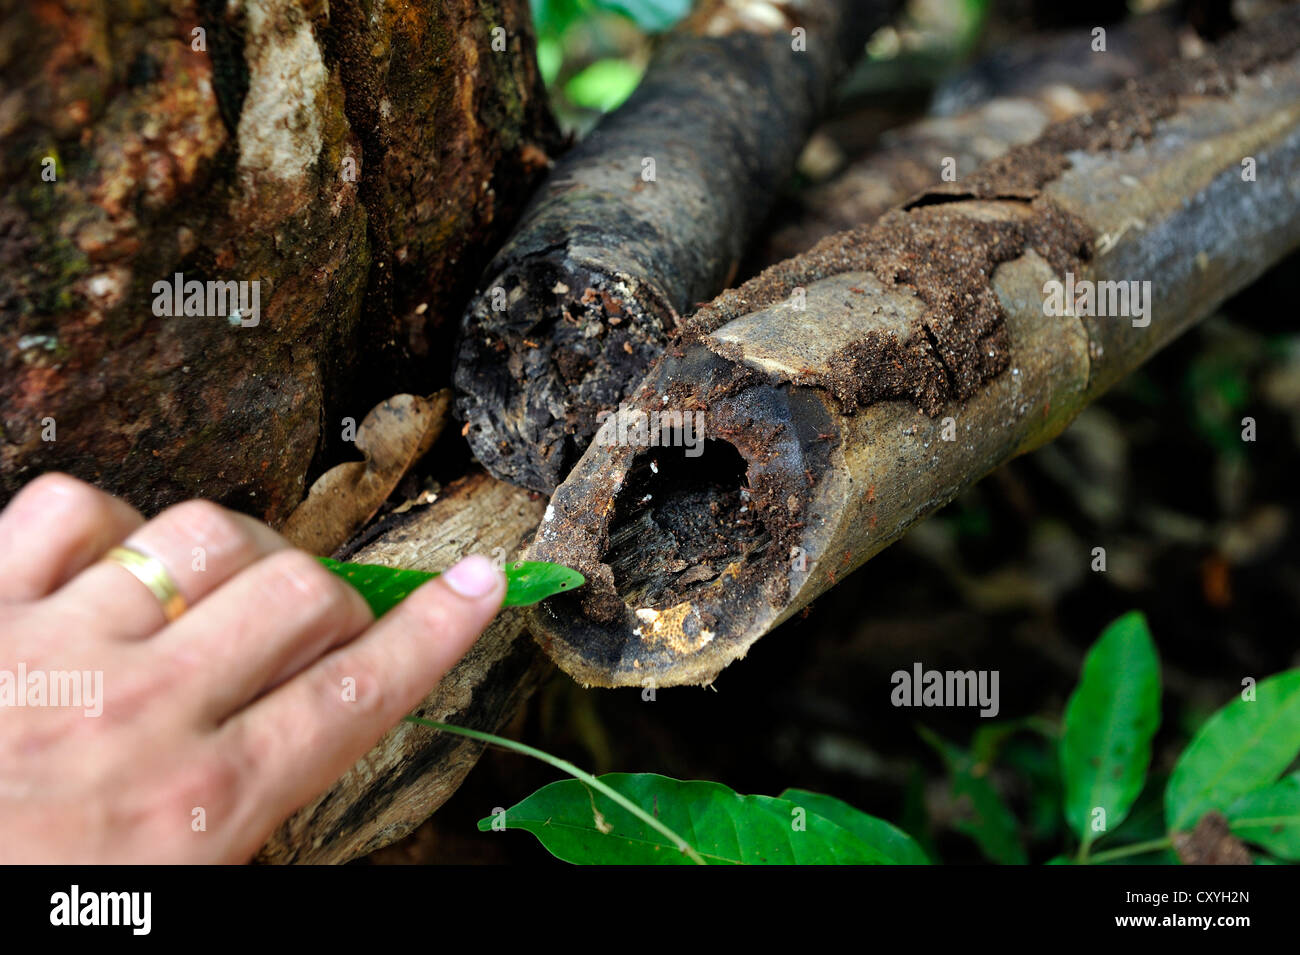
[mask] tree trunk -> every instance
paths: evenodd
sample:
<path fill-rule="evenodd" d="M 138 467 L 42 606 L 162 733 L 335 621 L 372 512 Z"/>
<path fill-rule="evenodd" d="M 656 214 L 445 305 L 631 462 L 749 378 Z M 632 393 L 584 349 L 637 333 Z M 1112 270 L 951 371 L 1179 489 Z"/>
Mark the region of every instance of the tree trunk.
<path fill-rule="evenodd" d="M 427 393 L 447 379 L 448 339 L 474 276 L 515 215 L 557 140 L 535 64 L 527 0 L 419 0 L 395 6 L 378 0 L 276 0 L 113 3 L 104 0 L 5 0 L 0 47 L 0 165 L 4 183 L 0 214 L 0 501 L 45 469 L 68 470 L 151 511 L 189 496 L 204 496 L 278 523 L 300 499 L 315 458 L 342 430 L 340 421 L 403 389 Z M 186 283 L 245 282 L 243 300 L 221 302 L 225 287 L 207 283 L 176 314 L 169 284 L 178 273 Z"/>

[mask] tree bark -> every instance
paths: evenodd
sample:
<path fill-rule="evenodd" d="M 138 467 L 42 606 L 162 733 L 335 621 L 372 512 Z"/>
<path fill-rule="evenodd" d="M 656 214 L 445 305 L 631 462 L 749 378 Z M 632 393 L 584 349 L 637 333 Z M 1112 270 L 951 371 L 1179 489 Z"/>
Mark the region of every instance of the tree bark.
<path fill-rule="evenodd" d="M 432 391 L 427 358 L 446 351 L 442 314 L 459 310 L 486 252 L 510 223 L 556 139 L 536 69 L 527 0 L 418 0 L 398 5 L 372 0 L 276 0 L 115 3 L 98 0 L 6 0 L 0 57 L 0 170 L 4 178 L 0 215 L 0 501 L 45 469 L 69 470 L 150 512 L 185 497 L 204 496 L 278 523 L 299 500 L 318 452 L 342 430 L 339 421 L 400 390 Z M 203 315 L 159 316 L 154 285 L 178 273 L 187 281 L 258 282 L 257 316 L 202 304 Z M 492 48 L 497 27 L 505 49 Z"/>
<path fill-rule="evenodd" d="M 938 186 L 868 227 L 839 235 L 718 299 L 696 317 L 628 404 L 641 422 L 674 410 L 701 438 L 700 413 L 715 444 L 694 460 L 677 447 L 647 447 L 654 424 L 594 444 L 558 491 L 529 555 L 582 569 L 589 586 L 549 601 L 532 615 L 533 631 L 560 667 L 583 683 L 606 686 L 708 683 L 760 638 L 999 464 L 1053 439 L 1085 405 L 1300 244 L 1300 52 L 1300 10 L 1290 8 L 1236 34 L 1212 55 L 1177 67 L 1115 97 L 1100 111 L 1058 124 L 962 181 Z M 1094 291 L 1091 307 L 1074 292 Z"/>

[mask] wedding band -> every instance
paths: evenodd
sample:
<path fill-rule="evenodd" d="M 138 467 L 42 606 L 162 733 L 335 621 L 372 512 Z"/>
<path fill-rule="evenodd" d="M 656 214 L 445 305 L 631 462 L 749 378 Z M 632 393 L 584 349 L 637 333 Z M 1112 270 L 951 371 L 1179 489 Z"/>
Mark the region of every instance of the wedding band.
<path fill-rule="evenodd" d="M 146 586 L 159 602 L 167 620 L 172 622 L 186 610 L 186 603 L 175 583 L 161 561 L 129 547 L 114 547 L 104 558 L 120 565 Z"/>

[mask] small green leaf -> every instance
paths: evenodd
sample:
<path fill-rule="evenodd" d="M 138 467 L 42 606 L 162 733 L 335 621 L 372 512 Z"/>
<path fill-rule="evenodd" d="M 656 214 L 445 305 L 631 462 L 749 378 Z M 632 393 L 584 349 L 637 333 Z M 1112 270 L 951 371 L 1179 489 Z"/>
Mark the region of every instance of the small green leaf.
<path fill-rule="evenodd" d="M 1079 684 L 1067 703 L 1060 747 L 1060 763 L 1065 786 L 1065 816 L 1086 849 L 1101 833 L 1093 830 L 1094 811 L 1104 809 L 1105 832 L 1113 832 L 1126 817 L 1142 788 L 1150 762 L 1152 740 L 1160 721 L 1160 687 L 1159 659 L 1144 616 L 1135 610 L 1110 624 L 1087 654 Z"/>
<path fill-rule="evenodd" d="M 563 61 L 563 48 L 558 40 L 543 36 L 537 40 L 537 57 L 538 67 L 545 84 L 548 88 L 554 83 L 559 74 Z"/>
<path fill-rule="evenodd" d="M 633 802 L 684 838 L 709 864 L 891 864 L 898 843 L 879 845 L 873 841 L 879 832 L 856 819 L 851 829 L 842 808 L 828 806 L 842 822 L 822 816 L 800 796 L 797 801 L 758 795 L 740 795 L 718 782 L 682 781 L 655 774 L 610 773 L 596 778 Z M 661 834 L 602 794 L 577 780 L 561 780 L 545 786 L 505 812 L 505 827 L 528 830 L 556 857 L 577 864 L 687 864 L 690 860 Z M 490 831 L 494 817 L 487 817 L 477 824 L 481 831 Z"/>
<path fill-rule="evenodd" d="M 431 572 L 390 568 L 386 566 L 340 562 L 322 557 L 318 558 L 325 567 L 345 580 L 361 593 L 377 618 L 383 615 L 422 584 L 439 575 Z M 575 589 L 585 583 L 585 578 L 575 570 L 551 563 L 521 561 L 506 566 L 507 592 L 502 606 L 525 606 L 539 601 L 563 591 Z"/>
<path fill-rule="evenodd" d="M 585 583 L 585 578 L 578 571 L 554 563 L 519 561 L 505 566 L 505 574 L 507 581 L 507 593 L 502 606 L 525 606 L 533 604 L 562 592 L 576 589 Z"/>
<path fill-rule="evenodd" d="M 594 0 L 594 7 L 619 13 L 633 20 L 639 28 L 647 32 L 658 32 L 668 29 L 690 11 L 692 0 Z"/>
<path fill-rule="evenodd" d="M 1267 849 L 1275 855 L 1290 860 L 1300 861 L 1300 773 L 1296 773 L 1272 785 L 1243 796 L 1232 805 L 1226 813 L 1233 835 Z"/>
<path fill-rule="evenodd" d="M 969 753 L 922 726 L 917 729 L 923 738 L 943 757 L 951 777 L 951 796 L 959 814 L 950 824 L 954 829 L 971 837 L 989 859 L 1002 864 L 1024 865 L 1029 860 L 1019 838 L 1019 824 L 987 777 L 988 766 L 979 762 Z"/>
<path fill-rule="evenodd" d="M 1166 819 L 1169 832 L 1190 831 L 1205 813 L 1216 809 L 1226 813 L 1239 798 L 1275 782 L 1300 753 L 1300 669 L 1293 669 L 1263 680 L 1254 687 L 1255 700 L 1236 699 L 1210 717 L 1189 744 L 1173 770 L 1165 795 Z"/>
<path fill-rule="evenodd" d="M 929 865 L 929 858 L 911 836 L 886 821 L 867 814 L 834 797 L 794 788 L 790 788 L 781 793 L 779 798 L 806 809 L 809 813 L 831 822 L 853 833 L 863 842 L 873 846 L 893 863 L 911 865 Z"/>
<path fill-rule="evenodd" d="M 641 80 L 642 70 L 634 64 L 615 59 L 605 59 L 593 63 L 567 81 L 564 87 L 565 94 L 571 102 L 578 106 L 608 112 L 622 104 L 631 94 Z"/>
<path fill-rule="evenodd" d="M 540 36 L 557 36 L 584 18 L 587 14 L 583 0 L 531 0 L 531 4 L 535 27 Z"/>

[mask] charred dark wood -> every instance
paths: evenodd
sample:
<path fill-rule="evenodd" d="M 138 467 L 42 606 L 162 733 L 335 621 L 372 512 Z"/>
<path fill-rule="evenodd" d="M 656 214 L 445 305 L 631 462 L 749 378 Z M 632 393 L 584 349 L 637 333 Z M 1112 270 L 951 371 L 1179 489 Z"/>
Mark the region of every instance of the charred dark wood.
<path fill-rule="evenodd" d="M 469 424 L 468 437 L 477 458 L 498 478 L 549 493 L 593 435 L 599 412 L 614 408 L 649 367 L 686 313 L 728 284 L 749 239 L 793 165 L 836 80 L 892 5 L 892 0 L 816 0 L 801 5 L 708 3 L 662 44 L 635 94 L 555 167 L 514 236 L 489 268 L 479 294 L 465 316 L 455 375 L 459 416 Z"/>

